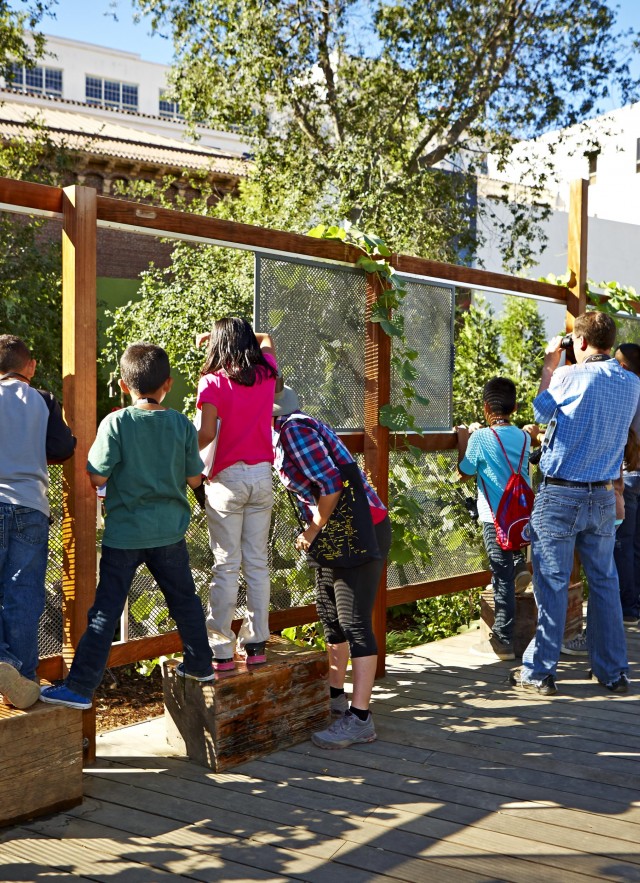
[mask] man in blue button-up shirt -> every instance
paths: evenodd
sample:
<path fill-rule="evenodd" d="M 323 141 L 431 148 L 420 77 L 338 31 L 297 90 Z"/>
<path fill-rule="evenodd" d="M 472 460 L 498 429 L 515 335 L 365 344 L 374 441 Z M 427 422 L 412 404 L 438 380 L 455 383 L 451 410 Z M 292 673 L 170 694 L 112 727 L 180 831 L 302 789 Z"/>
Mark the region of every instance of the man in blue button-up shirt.
<path fill-rule="evenodd" d="M 512 674 L 512 682 L 527 691 L 549 696 L 556 693 L 555 678 L 565 624 L 569 582 L 575 551 L 579 554 L 589 585 L 587 640 L 592 671 L 600 683 L 615 692 L 628 692 L 626 647 L 616 569 L 613 556 L 615 537 L 615 500 L 612 481 L 618 477 L 630 425 L 640 431 L 640 379 L 624 369 L 609 354 L 615 341 L 616 327 L 610 316 L 600 312 L 591 312 L 577 317 L 572 335 L 577 364 L 559 367 L 561 354 L 560 337 L 554 338 L 547 347 L 539 393 L 534 402 L 535 419 L 548 425 L 540 465 L 544 478 L 537 496 L 531 520 L 532 557 L 538 617 L 537 632 L 523 655 L 523 666 Z"/>

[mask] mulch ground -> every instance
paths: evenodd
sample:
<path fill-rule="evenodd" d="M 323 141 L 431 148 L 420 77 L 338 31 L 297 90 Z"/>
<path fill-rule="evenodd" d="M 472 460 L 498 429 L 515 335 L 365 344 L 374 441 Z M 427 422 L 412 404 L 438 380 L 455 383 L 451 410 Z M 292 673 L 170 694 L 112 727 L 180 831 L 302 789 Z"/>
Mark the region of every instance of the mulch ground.
<path fill-rule="evenodd" d="M 95 697 L 96 717 L 96 727 L 98 733 L 141 722 L 162 715 L 164 710 L 163 701 L 162 680 L 160 668 L 156 667 L 150 676 L 145 676 L 138 673 L 133 665 L 129 665 L 107 670 Z"/>

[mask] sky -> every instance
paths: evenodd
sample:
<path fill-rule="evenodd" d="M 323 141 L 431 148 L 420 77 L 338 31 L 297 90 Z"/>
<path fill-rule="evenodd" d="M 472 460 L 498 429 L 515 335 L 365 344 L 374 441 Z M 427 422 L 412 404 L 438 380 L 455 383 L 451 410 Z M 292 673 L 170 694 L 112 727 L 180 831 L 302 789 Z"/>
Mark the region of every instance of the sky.
<path fill-rule="evenodd" d="M 46 34 L 74 39 L 131 52 L 141 55 L 143 59 L 170 65 L 172 58 L 172 46 L 171 41 L 151 32 L 150 23 L 146 20 L 134 24 L 132 0 L 59 0 L 55 8 L 55 18 L 46 18 L 40 29 Z M 619 7 L 619 22 L 622 27 L 633 27 L 640 32 L 640 0 L 611 0 L 610 5 Z M 18 0 L 12 0 L 10 5 L 17 9 L 23 5 Z M 640 60 L 634 68 L 640 77 Z"/>

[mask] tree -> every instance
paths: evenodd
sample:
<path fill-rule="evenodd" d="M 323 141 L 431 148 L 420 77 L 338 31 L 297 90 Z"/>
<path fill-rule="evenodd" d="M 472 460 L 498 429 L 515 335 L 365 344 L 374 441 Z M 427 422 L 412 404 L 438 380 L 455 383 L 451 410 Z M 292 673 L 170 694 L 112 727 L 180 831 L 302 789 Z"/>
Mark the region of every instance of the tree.
<path fill-rule="evenodd" d="M 634 94 L 623 43 L 634 35 L 617 33 L 615 11 L 603 0 L 423 0 L 370 0 L 216 0 L 135 0 L 142 16 L 149 16 L 153 27 L 173 37 L 176 52 L 173 89 L 187 118 L 222 129 L 243 126 L 255 150 L 254 178 L 259 198 L 252 205 L 262 223 L 301 230 L 313 222 L 349 218 L 366 231 L 380 232 L 395 249 L 449 261 L 474 249 L 477 206 L 471 177 L 489 150 L 505 160 L 515 139 L 534 137 L 557 126 L 567 126 L 596 114 L 613 89 L 624 103 Z M 536 186 L 544 188 L 544 173 Z"/>
<path fill-rule="evenodd" d="M 43 236 L 44 221 L 2 213 L 0 217 L 0 333 L 13 333 L 23 338 L 31 348 L 39 362 L 35 383 L 46 387 L 59 396 L 61 392 L 61 333 L 60 244 Z M 53 143 L 42 128 L 34 121 L 27 136 L 6 141 L 0 145 L 0 175 L 17 179 L 55 184 L 68 161 L 64 148 Z M 0 0 L 0 74 L 8 78 L 14 61 L 30 66 L 44 53 L 44 36 L 34 32 L 32 44 L 25 39 L 24 28 L 34 30 L 53 4 L 44 2 L 23 2 L 20 10 L 13 10 L 5 0 Z"/>

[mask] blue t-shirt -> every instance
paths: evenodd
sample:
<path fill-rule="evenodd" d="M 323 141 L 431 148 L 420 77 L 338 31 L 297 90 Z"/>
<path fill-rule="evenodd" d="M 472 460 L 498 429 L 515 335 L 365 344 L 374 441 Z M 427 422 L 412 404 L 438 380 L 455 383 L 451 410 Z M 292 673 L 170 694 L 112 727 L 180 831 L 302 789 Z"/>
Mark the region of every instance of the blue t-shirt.
<path fill-rule="evenodd" d="M 459 470 L 467 475 L 478 475 L 478 510 L 480 521 L 491 523 L 493 520 L 490 509 L 484 494 L 482 481 L 486 487 L 493 512 L 496 512 L 507 482 L 512 472 L 498 441 L 491 429 L 487 427 L 476 431 L 471 434 L 465 456 L 459 465 Z M 524 443 L 525 451 L 521 471 L 524 478 L 529 484 L 528 465 L 530 445 L 530 436 L 519 428 L 511 425 L 494 427 L 505 449 L 513 470 L 517 470 Z"/>

